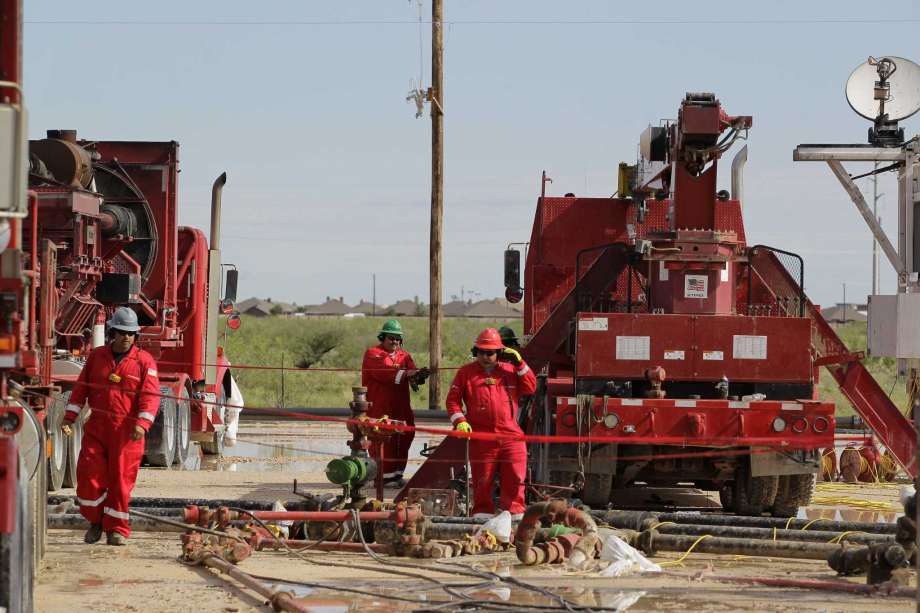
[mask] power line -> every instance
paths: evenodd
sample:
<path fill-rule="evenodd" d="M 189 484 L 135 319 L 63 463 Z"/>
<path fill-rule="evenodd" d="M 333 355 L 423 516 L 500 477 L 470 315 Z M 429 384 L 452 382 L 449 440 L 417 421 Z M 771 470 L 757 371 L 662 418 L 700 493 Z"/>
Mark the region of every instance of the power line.
<path fill-rule="evenodd" d="M 703 19 L 654 18 L 477 18 L 445 20 L 444 24 L 450 26 L 461 25 L 811 25 L 906 24 L 920 23 L 919 18 L 877 18 L 873 17 L 833 18 Z M 274 20 L 156 20 L 102 19 L 27 19 L 23 22 L 27 25 L 173 26 L 352 26 L 375 25 L 417 25 L 421 22 L 415 19 L 395 18 L 391 19 L 295 20 L 278 21 Z M 421 20 L 422 24 L 430 24 L 431 20 Z"/>

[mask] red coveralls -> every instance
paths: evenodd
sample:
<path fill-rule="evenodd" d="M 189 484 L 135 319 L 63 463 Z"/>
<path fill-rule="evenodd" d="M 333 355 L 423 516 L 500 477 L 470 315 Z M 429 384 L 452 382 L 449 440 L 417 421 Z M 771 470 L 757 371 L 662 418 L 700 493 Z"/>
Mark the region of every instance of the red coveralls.
<path fill-rule="evenodd" d="M 135 441 L 131 438 L 135 425 L 140 425 L 146 432 L 154 422 L 160 401 L 160 393 L 156 363 L 150 354 L 133 346 L 117 365 L 110 344 L 92 351 L 72 391 L 65 416 L 65 423 L 72 423 L 79 414 L 79 409 L 88 401 L 92 413 L 85 425 L 77 470 L 77 495 L 81 514 L 92 524 L 102 524 L 104 532 L 117 532 L 129 537 L 129 502 L 144 451 L 144 438 Z"/>
<path fill-rule="evenodd" d="M 365 352 L 362 365 L 362 385 L 368 388 L 368 401 L 373 403 L 368 413 L 368 417 L 379 418 L 385 415 L 392 419 L 405 421 L 409 425 L 415 425 L 414 414 L 411 408 L 407 370 L 415 370 L 416 366 L 409 353 L 399 348 L 391 354 L 387 353 L 381 345 L 370 348 Z M 409 451 L 415 435 L 414 431 L 397 432 L 387 438 L 383 444 L 383 462 L 381 463 L 377 446 L 373 446 L 372 455 L 378 463 L 378 470 L 382 471 L 384 479 L 393 478 L 401 478 L 407 463 Z"/>
<path fill-rule="evenodd" d="M 459 368 L 447 395 L 446 408 L 452 424 L 468 420 L 474 432 L 524 435 L 517 421 L 518 397 L 533 394 L 536 388 L 536 377 L 523 360 L 518 367 L 506 362 L 498 362 L 492 372 L 487 372 L 477 361 Z M 470 450 L 474 495 L 473 513 L 494 514 L 495 510 L 492 495 L 496 467 L 500 463 L 500 508 L 514 515 L 525 512 L 524 495 L 527 455 L 526 444 L 521 440 L 493 441 L 470 439 Z M 466 408 L 466 415 L 461 410 L 461 399 Z"/>

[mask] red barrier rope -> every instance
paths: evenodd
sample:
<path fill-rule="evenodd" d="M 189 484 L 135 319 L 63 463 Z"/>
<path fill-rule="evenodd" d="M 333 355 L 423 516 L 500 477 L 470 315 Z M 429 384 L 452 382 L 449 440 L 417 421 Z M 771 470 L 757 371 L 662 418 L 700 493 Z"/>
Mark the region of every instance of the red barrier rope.
<path fill-rule="evenodd" d="M 381 422 L 374 424 L 374 428 L 399 432 L 422 432 L 430 434 L 484 441 L 503 442 L 521 441 L 527 443 L 605 443 L 650 444 L 681 446 L 699 446 L 700 442 L 696 439 L 676 436 L 665 437 L 619 436 L 528 435 L 514 432 L 491 433 L 487 432 L 476 432 L 464 433 L 448 428 L 440 428 Z M 767 446 L 778 449 L 806 449 L 824 446 L 827 442 L 825 437 L 797 436 L 778 440 L 774 437 L 744 437 L 744 443 L 739 443 L 736 437 L 711 437 L 704 445 L 709 446 L 723 445 L 729 447 L 741 444 L 748 446 Z M 304 421 L 314 421 L 367 426 L 367 422 L 350 418 L 316 415 L 308 413 L 286 411 L 271 407 L 248 407 L 226 403 L 222 405 L 216 401 L 196 400 L 203 404 L 256 412 L 263 411 Z M 163 393 L 154 394 L 147 392 L 128 390 L 128 393 L 154 395 L 175 400 L 185 400 L 181 397 Z M 90 387 L 108 389 L 108 385 L 81 382 Z M 123 418 L 137 421 L 137 417 L 126 414 Z M 50 397 L 36 392 L 28 392 L 39 396 Z M 766 409 L 744 409 L 748 411 L 757 411 Z"/>

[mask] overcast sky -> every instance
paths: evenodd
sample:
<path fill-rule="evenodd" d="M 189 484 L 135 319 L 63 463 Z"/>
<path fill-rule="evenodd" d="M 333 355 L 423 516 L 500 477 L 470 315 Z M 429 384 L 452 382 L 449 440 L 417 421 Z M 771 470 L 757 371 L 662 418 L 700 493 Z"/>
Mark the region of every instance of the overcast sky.
<path fill-rule="evenodd" d="M 404 97 L 421 70 L 423 86 L 430 85 L 430 25 L 424 24 L 420 41 L 417 0 L 375 0 L 346 2 L 197 0 L 148 2 L 35 0 L 26 3 L 24 68 L 31 137 L 40 138 L 48 128 L 76 128 L 85 139 L 180 141 L 180 223 L 208 228 L 210 184 L 221 171 L 228 171 L 222 224 L 224 259 L 241 267 L 240 298 L 255 295 L 304 304 L 339 295 L 351 304 L 371 297 L 371 275 L 376 272 L 378 303 L 415 295 L 428 302 L 428 233 L 430 193 L 430 119 L 418 119 Z M 445 57 L 445 300 L 463 290 L 489 297 L 502 294 L 502 251 L 508 242 L 528 240 L 543 168 L 555 179 L 550 192 L 605 196 L 615 192 L 617 162 L 634 160 L 639 134 L 649 124 L 674 116 L 685 91 L 715 91 L 728 113 L 754 115 L 745 187 L 747 239 L 800 253 L 806 259 L 806 291 L 820 304 L 840 302 L 843 282 L 850 300 L 863 301 L 870 288 L 872 238 L 856 210 L 825 164 L 792 162 L 792 149 L 799 143 L 864 142 L 869 122 L 852 113 L 842 92 L 848 75 L 870 55 L 897 55 L 920 61 L 920 2 L 889 0 L 884 6 L 846 0 L 750 2 L 578 2 L 445 0 L 447 21 Z M 882 225 L 896 238 L 896 183 L 889 175 L 880 180 Z M 883 258 L 883 293 L 895 292 L 894 277 Z M 903 123 L 911 135 L 920 130 L 916 115 Z M 729 183 L 726 163 L 720 183 Z M 421 8 L 427 21 L 430 1 Z"/>

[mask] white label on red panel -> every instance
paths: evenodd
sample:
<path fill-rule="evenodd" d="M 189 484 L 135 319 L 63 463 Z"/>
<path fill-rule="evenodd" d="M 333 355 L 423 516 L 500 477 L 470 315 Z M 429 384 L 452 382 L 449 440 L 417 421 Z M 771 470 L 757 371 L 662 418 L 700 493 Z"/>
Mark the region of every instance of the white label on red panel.
<path fill-rule="evenodd" d="M 722 351 L 704 351 L 702 355 L 704 360 L 713 361 L 720 361 L 724 359 L 724 355 Z"/>
<path fill-rule="evenodd" d="M 650 360 L 650 336 L 616 336 L 616 359 L 621 360 Z"/>
<path fill-rule="evenodd" d="M 608 331 L 608 319 L 604 317 L 595 317 L 590 319 L 580 319 L 578 322 L 578 331 Z"/>
<path fill-rule="evenodd" d="M 664 261 L 659 261 L 659 281 L 669 281 L 669 271 L 666 267 Z"/>
<path fill-rule="evenodd" d="M 755 359 L 762 360 L 767 358 L 767 336 L 745 335 L 733 335 L 733 357 L 736 359 Z"/>
<path fill-rule="evenodd" d="M 707 298 L 708 294 L 708 275 L 687 275 L 684 277 L 685 285 L 684 298 Z"/>
<path fill-rule="evenodd" d="M 685 352 L 682 350 L 666 350 L 664 353 L 664 360 L 685 360 Z"/>
<path fill-rule="evenodd" d="M 723 282 L 727 282 L 729 279 L 729 274 L 728 267 L 727 263 L 725 268 L 721 269 L 720 274 L 720 281 Z"/>

